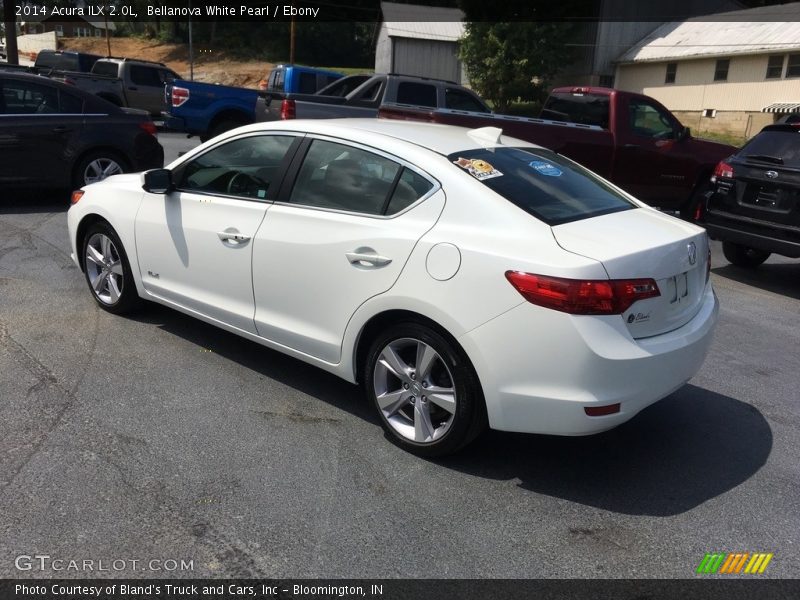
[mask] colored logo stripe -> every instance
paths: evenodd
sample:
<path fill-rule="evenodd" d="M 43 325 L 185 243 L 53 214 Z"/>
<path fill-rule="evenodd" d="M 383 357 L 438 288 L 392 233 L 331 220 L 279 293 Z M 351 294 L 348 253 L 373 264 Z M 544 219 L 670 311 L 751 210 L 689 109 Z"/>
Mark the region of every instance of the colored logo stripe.
<path fill-rule="evenodd" d="M 774 555 L 770 553 L 706 553 L 696 570 L 697 574 L 738 574 L 742 573 L 749 574 L 762 574 Z"/>

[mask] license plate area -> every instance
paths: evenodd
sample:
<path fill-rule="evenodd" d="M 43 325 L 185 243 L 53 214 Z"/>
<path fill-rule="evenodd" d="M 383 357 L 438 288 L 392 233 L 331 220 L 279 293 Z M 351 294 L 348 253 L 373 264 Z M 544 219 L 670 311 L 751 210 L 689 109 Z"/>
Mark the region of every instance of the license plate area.
<path fill-rule="evenodd" d="M 665 279 L 663 282 L 665 288 L 662 294 L 670 305 L 679 305 L 689 302 L 690 296 L 689 272 L 687 271 Z"/>

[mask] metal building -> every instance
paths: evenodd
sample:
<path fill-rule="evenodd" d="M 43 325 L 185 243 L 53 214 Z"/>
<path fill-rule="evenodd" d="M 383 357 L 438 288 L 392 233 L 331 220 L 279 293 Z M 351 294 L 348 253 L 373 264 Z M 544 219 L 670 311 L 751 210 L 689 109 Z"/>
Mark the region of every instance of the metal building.
<path fill-rule="evenodd" d="M 376 48 L 375 71 L 386 73 L 390 72 L 449 80 L 466 84 L 466 76 L 458 55 L 458 40 L 464 35 L 463 13 L 458 9 L 381 2 L 383 21 L 379 30 Z"/>

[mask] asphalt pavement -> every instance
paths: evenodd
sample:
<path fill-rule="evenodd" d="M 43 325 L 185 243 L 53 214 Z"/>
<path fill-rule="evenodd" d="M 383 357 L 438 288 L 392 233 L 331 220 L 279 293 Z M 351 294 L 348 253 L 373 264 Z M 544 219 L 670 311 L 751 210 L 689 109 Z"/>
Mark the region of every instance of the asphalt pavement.
<path fill-rule="evenodd" d="M 18 557 L 38 553 L 65 560 L 138 560 L 113 576 L 513 578 L 554 577 L 691 577 L 706 552 L 769 552 L 775 555 L 763 577 L 797 577 L 800 554 L 800 460 L 800 357 L 800 262 L 775 257 L 752 273 L 730 266 L 714 243 L 712 280 L 722 305 L 713 349 L 696 377 L 688 385 L 611 432 L 587 438 L 566 438 L 489 432 L 456 457 L 433 461 L 414 457 L 390 445 L 358 388 L 305 364 L 155 304 L 127 319 L 97 309 L 80 272 L 69 259 L 64 197 L 2 197 L 0 201 L 0 577 L 91 576 L 15 566 Z M 160 134 L 170 160 L 198 142 L 173 134 Z M 192 570 L 141 570 L 153 560 L 192 562 Z"/>

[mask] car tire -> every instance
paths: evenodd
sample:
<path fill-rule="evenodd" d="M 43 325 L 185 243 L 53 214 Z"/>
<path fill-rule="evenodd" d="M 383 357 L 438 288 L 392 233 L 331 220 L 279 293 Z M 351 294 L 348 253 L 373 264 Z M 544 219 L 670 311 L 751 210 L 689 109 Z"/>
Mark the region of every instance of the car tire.
<path fill-rule="evenodd" d="M 101 150 L 91 152 L 85 155 L 77 164 L 74 170 L 73 177 L 73 187 L 77 189 L 103 179 L 112 175 L 123 173 L 130 170 L 128 161 L 115 152 Z"/>
<path fill-rule="evenodd" d="M 120 239 L 112 227 L 104 222 L 98 222 L 89 227 L 81 243 L 81 259 L 86 281 L 94 299 L 101 308 L 113 314 L 125 314 L 139 308 L 143 302 L 138 294 L 128 258 Z"/>
<path fill-rule="evenodd" d="M 731 242 L 723 242 L 722 247 L 725 258 L 735 266 L 747 268 L 754 268 L 760 265 L 770 257 L 771 253 L 766 251 L 755 249 L 742 245 Z"/>
<path fill-rule="evenodd" d="M 368 399 L 374 405 L 382 426 L 390 440 L 400 447 L 418 456 L 437 457 L 454 453 L 470 442 L 484 430 L 487 422 L 484 399 L 479 381 L 474 369 L 461 348 L 454 342 L 432 328 L 417 322 L 408 322 L 393 326 L 375 338 L 369 348 L 362 372 L 362 378 Z M 424 374 L 417 367 L 423 362 Z"/>

